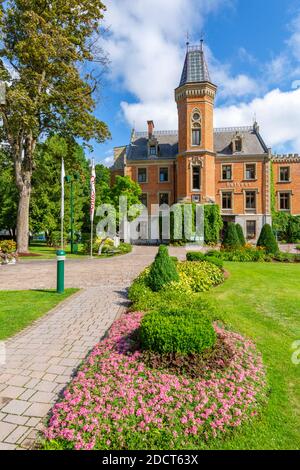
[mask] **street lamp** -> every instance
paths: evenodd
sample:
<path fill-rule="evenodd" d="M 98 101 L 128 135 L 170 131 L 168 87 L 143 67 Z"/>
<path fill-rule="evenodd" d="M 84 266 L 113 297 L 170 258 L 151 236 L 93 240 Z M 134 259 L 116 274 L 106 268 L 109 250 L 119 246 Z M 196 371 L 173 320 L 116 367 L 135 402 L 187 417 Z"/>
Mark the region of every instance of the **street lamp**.
<path fill-rule="evenodd" d="M 76 173 L 72 176 L 74 177 L 69 176 L 65 176 L 65 181 L 70 184 L 70 210 L 71 240 L 71 254 L 74 254 L 74 191 L 73 184 L 80 179 L 80 174 Z"/>

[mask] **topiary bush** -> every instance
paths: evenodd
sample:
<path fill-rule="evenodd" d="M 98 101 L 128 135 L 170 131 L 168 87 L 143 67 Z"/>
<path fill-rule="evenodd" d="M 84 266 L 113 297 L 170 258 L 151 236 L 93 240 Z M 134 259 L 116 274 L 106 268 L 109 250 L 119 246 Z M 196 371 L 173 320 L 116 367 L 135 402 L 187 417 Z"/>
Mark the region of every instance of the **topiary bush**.
<path fill-rule="evenodd" d="M 265 224 L 262 229 L 261 232 L 260 236 L 257 243 L 257 246 L 265 249 L 266 253 L 271 254 L 275 254 L 279 252 L 278 244 L 276 240 L 272 229 L 270 225 L 269 224 Z"/>
<path fill-rule="evenodd" d="M 163 354 L 173 354 L 178 353 L 186 355 L 193 354 L 200 354 L 214 346 L 216 342 L 216 334 L 211 321 L 204 316 L 198 314 L 194 311 L 185 309 L 183 310 L 170 309 L 170 310 L 162 310 L 158 312 L 150 312 L 143 317 L 140 328 L 140 334 L 141 348 L 147 350 Z"/>
<path fill-rule="evenodd" d="M 241 245 L 239 237 L 237 231 L 236 226 L 234 223 L 230 222 L 231 223 L 228 223 L 227 229 L 226 229 L 223 241 L 223 247 L 228 250 L 235 250 L 241 248 Z"/>
<path fill-rule="evenodd" d="M 153 291 L 157 292 L 164 288 L 164 287 L 172 282 L 179 281 L 179 276 L 176 268 L 176 264 L 172 258 L 169 255 L 167 247 L 163 245 L 161 245 L 153 263 L 152 262 L 147 280 L 149 286 Z"/>
<path fill-rule="evenodd" d="M 237 233 L 240 243 L 240 244 L 242 247 L 246 245 L 246 241 L 244 235 L 243 230 L 240 224 L 236 224 L 236 229 Z"/>

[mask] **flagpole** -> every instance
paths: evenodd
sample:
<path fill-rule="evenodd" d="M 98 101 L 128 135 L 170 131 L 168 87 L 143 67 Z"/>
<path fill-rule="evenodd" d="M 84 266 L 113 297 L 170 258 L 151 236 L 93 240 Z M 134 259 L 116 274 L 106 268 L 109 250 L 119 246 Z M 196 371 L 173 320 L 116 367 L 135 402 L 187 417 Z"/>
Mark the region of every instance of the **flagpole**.
<path fill-rule="evenodd" d="M 91 260 L 93 257 L 93 234 L 94 220 L 95 200 L 96 195 L 95 188 L 96 173 L 95 172 L 95 161 L 93 157 L 92 161 L 91 176 L 91 198 L 90 215 L 91 227 L 90 254 Z"/>
<path fill-rule="evenodd" d="M 93 219 L 91 222 L 91 244 L 90 257 L 93 258 Z"/>
<path fill-rule="evenodd" d="M 64 164 L 64 160 L 62 157 L 61 176 L 61 250 L 64 250 L 64 185 L 65 173 Z"/>

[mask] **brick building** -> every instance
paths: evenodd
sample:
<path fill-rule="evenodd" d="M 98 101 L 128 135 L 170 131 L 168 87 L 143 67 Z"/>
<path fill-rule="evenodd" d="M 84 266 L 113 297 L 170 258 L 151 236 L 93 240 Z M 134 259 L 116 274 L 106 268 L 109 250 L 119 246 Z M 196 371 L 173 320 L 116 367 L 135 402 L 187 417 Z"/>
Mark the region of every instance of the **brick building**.
<path fill-rule="evenodd" d="M 146 132 L 132 132 L 130 144 L 114 149 L 115 159 L 112 170 L 112 180 L 118 175 L 128 175 L 142 187 L 142 202 L 149 208 L 154 204 L 169 204 L 191 202 L 206 204 L 215 203 L 219 204 L 224 222 L 232 221 L 241 225 L 248 240 L 256 240 L 264 223 L 271 223 L 271 186 L 273 180 L 275 189 L 277 210 L 290 212 L 296 215 L 300 215 L 300 157 L 296 155 L 272 155 L 271 149 L 267 147 L 260 133 L 258 124 L 248 127 L 213 129 L 214 105 L 217 88 L 212 82 L 209 74 L 202 43 L 201 45 L 188 47 L 179 87 L 175 91 L 175 98 L 178 109 L 178 131 L 156 131 L 153 121 L 148 121 L 148 128 Z"/>

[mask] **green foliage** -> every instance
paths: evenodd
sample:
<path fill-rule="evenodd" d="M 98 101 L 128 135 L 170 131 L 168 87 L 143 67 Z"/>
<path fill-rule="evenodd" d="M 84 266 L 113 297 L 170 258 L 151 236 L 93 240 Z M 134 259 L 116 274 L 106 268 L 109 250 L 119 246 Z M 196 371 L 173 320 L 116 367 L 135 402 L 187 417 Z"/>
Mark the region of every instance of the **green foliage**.
<path fill-rule="evenodd" d="M 186 256 L 186 260 L 189 261 L 204 261 L 206 257 L 204 253 L 198 252 L 188 252 Z"/>
<path fill-rule="evenodd" d="M 220 257 L 204 254 L 200 252 L 188 252 L 186 256 L 187 261 L 191 261 L 198 262 L 206 261 L 213 264 L 221 269 L 223 268 L 223 262 L 221 258 Z"/>
<path fill-rule="evenodd" d="M 264 249 L 259 249 L 250 246 L 246 246 L 242 248 L 237 250 L 231 250 L 227 251 L 223 250 L 221 251 L 221 255 L 224 261 L 243 262 L 258 262 L 271 261 L 271 257 L 266 253 Z"/>
<path fill-rule="evenodd" d="M 246 242 L 244 235 L 243 230 L 240 224 L 236 224 L 236 229 L 240 243 L 242 247 L 245 246 Z"/>
<path fill-rule="evenodd" d="M 173 282 L 170 287 L 175 290 L 179 290 L 188 292 L 202 292 L 210 290 L 214 286 L 218 285 L 224 281 L 224 276 L 222 271 L 218 267 L 211 263 L 207 261 L 197 262 L 193 262 L 188 261 L 177 264 L 177 269 L 179 274 L 180 280 L 179 282 Z"/>
<path fill-rule="evenodd" d="M 204 210 L 204 233 L 205 243 L 208 244 L 215 245 L 219 242 L 220 238 L 220 233 L 223 227 L 223 221 L 220 213 L 220 209 L 219 205 L 212 204 L 210 205 L 205 205 Z"/>
<path fill-rule="evenodd" d="M 206 257 L 206 261 L 213 264 L 219 268 L 219 269 L 223 269 L 224 265 L 223 261 L 221 261 L 223 260 L 217 257 L 209 256 L 210 257 Z"/>
<path fill-rule="evenodd" d="M 140 329 L 141 348 L 163 354 L 172 354 L 176 353 L 187 354 L 201 354 L 206 350 L 213 347 L 216 341 L 216 334 L 211 322 L 209 319 L 192 310 L 185 309 L 181 310 L 175 308 L 171 308 L 164 311 L 147 313 L 143 318 Z"/>
<path fill-rule="evenodd" d="M 278 245 L 271 227 L 269 224 L 265 224 L 263 227 L 259 238 L 257 244 L 258 247 L 263 247 L 268 254 L 274 254 L 278 253 L 279 250 Z"/>
<path fill-rule="evenodd" d="M 53 247 L 58 248 L 61 246 L 61 232 L 59 231 L 54 231 L 50 233 L 47 239 L 47 244 L 49 247 Z M 68 244 L 67 243 L 68 237 L 66 233 L 64 233 L 64 245 Z"/>
<path fill-rule="evenodd" d="M 167 247 L 163 245 L 161 245 L 154 261 L 151 266 L 148 277 L 148 284 L 150 288 L 154 291 L 159 291 L 165 287 L 173 281 L 178 281 L 179 277 L 178 273 L 176 269 L 176 265 L 169 255 Z"/>
<path fill-rule="evenodd" d="M 187 296 L 185 291 L 181 289 L 165 289 L 158 292 L 153 292 L 147 284 L 147 279 L 150 268 L 146 268 L 135 280 L 129 288 L 128 297 L 132 302 L 131 311 L 155 311 L 163 309 L 165 310 L 171 307 L 193 309 L 211 319 L 212 321 L 220 319 L 220 312 L 218 312 L 213 304 L 199 294 L 191 292 Z"/>
<path fill-rule="evenodd" d="M 16 252 L 17 246 L 16 247 L 16 242 L 13 240 L 2 240 L 4 241 L 0 241 L 0 251 L 5 254 L 8 254 Z"/>
<path fill-rule="evenodd" d="M 241 244 L 237 231 L 235 223 L 229 222 L 224 237 L 223 241 L 223 245 L 226 250 L 235 250 L 241 248 Z"/>
<path fill-rule="evenodd" d="M 17 190 L 15 185 L 14 174 L 14 167 L 9 152 L 4 150 L 0 149 L 0 230 L 8 230 L 11 236 L 15 236 L 17 215 L 18 195 Z"/>

